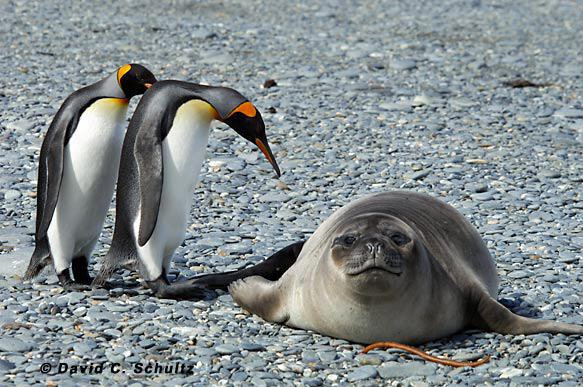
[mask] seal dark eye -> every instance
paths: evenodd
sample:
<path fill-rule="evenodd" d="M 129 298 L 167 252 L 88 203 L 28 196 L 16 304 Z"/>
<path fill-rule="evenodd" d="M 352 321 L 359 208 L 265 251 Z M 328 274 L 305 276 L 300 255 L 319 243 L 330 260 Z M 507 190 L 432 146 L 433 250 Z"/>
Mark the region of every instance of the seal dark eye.
<path fill-rule="evenodd" d="M 357 240 L 356 236 L 352 235 L 344 235 L 346 236 L 342 236 L 335 239 L 333 245 L 340 245 L 349 246 L 353 245 L 356 240 Z"/>
<path fill-rule="evenodd" d="M 347 236 L 343 237 L 343 243 L 347 245 L 351 245 L 356 241 L 356 237 L 355 237 L 351 235 L 349 236 Z"/>
<path fill-rule="evenodd" d="M 406 235 L 396 232 L 398 233 L 393 233 L 390 237 L 393 242 L 398 246 L 402 246 L 408 243 L 410 240 Z"/>

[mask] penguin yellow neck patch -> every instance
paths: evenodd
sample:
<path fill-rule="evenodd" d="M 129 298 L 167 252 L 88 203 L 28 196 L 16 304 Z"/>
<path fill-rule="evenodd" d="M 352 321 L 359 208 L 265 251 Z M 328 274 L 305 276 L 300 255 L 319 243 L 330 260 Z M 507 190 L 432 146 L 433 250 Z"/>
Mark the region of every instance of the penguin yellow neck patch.
<path fill-rule="evenodd" d="M 121 107 L 127 108 L 129 101 L 129 99 L 121 98 L 103 98 L 96 102 L 96 106 L 104 107 L 107 108 L 112 109 L 123 108 Z"/>
<path fill-rule="evenodd" d="M 131 65 L 129 64 L 125 64 L 125 65 L 119 68 L 117 74 L 117 80 L 119 85 L 121 86 L 121 78 L 131 69 Z"/>
<path fill-rule="evenodd" d="M 184 114 L 184 113 L 191 114 L 191 117 L 196 117 L 201 118 L 205 117 L 209 119 L 210 122 L 213 119 L 218 119 L 219 115 L 215 108 L 210 104 L 205 101 L 198 99 L 193 99 L 181 105 L 177 113 Z"/>
<path fill-rule="evenodd" d="M 247 101 L 240 105 L 235 109 L 231 112 L 227 118 L 238 112 L 243 114 L 248 117 L 255 117 L 257 113 L 255 108 L 251 102 Z"/>

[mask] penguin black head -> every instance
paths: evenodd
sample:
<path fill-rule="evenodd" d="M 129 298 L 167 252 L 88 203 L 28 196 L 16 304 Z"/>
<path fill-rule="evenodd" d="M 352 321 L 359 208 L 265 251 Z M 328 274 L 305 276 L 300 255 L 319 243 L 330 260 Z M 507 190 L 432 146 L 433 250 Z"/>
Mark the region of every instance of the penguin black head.
<path fill-rule="evenodd" d="M 154 75 L 145 67 L 139 64 L 127 64 L 117 69 L 117 82 L 127 98 L 142 94 L 157 81 Z"/>
<path fill-rule="evenodd" d="M 269 146 L 266 135 L 264 122 L 259 112 L 250 101 L 246 101 L 241 104 L 231 111 L 226 118 L 221 120 L 226 124 L 236 131 L 240 135 L 244 138 L 253 143 L 259 148 L 273 167 L 278 177 L 281 176 L 280 170 Z"/>

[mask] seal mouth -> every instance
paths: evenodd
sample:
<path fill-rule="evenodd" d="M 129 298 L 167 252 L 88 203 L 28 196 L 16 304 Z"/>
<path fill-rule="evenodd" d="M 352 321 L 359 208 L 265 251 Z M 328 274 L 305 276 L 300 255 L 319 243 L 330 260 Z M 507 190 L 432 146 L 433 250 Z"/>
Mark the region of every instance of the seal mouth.
<path fill-rule="evenodd" d="M 373 266 L 375 267 L 364 268 L 356 272 L 347 273 L 349 274 L 347 275 L 354 276 L 355 276 L 363 274 L 373 274 L 381 272 L 386 273 L 388 273 L 392 275 L 399 276 L 402 274 L 402 270 L 400 268 L 398 269 L 394 269 L 390 270 L 386 268 L 377 266 Z"/>
<path fill-rule="evenodd" d="M 369 259 L 362 264 L 357 267 L 350 267 L 346 274 L 351 276 L 355 276 L 366 273 L 385 272 L 394 275 L 399 276 L 403 273 L 402 267 L 400 262 L 396 260 L 391 260 L 386 263 L 377 259 Z"/>

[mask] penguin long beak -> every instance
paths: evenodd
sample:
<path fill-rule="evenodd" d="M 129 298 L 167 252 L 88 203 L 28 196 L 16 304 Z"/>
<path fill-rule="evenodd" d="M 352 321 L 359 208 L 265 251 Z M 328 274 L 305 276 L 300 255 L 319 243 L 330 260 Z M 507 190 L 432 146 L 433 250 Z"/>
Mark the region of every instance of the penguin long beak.
<path fill-rule="evenodd" d="M 271 164 L 275 171 L 278 177 L 280 177 L 281 173 L 276 161 L 270 148 L 266 140 L 265 143 L 261 140 L 257 138 L 256 140 L 255 138 L 255 143 Z"/>

